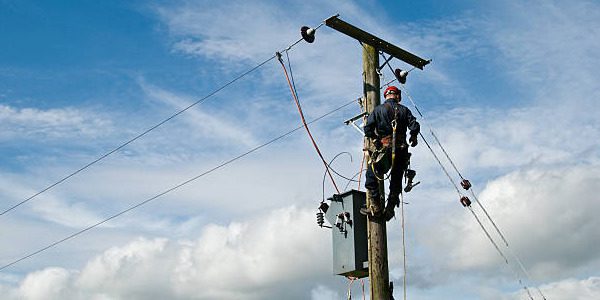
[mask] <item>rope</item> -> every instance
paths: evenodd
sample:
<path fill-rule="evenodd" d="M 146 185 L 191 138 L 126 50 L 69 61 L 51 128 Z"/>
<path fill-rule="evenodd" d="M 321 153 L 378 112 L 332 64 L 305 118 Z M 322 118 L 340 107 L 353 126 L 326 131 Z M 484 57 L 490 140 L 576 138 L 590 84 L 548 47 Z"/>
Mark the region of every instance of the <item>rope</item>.
<path fill-rule="evenodd" d="M 406 278 L 407 274 L 406 257 L 405 233 L 405 223 L 404 204 L 403 193 L 400 193 L 401 213 L 402 221 L 401 226 L 402 224 L 402 239 L 403 261 L 403 270 L 404 274 L 403 279 L 403 294 L 404 298 L 402 299 L 406 300 L 406 293 L 407 289 Z"/>
<path fill-rule="evenodd" d="M 4 265 L 0 267 L 0 271 L 51 248 L 73 238 L 105 223 L 154 200 L 186 185 L 198 179 L 230 164 L 252 153 L 292 134 L 301 129 L 304 126 L 299 126 L 270 140 L 256 147 L 251 149 L 246 152 L 228 160 L 194 177 L 166 190 L 150 198 L 128 208 L 103 220 L 52 243 L 40 249 Z M 307 124 L 311 124 L 320 120 L 354 103 L 354 100 L 352 100 L 318 117 L 307 123 Z"/>
<path fill-rule="evenodd" d="M 354 277 L 348 277 L 346 278 L 350 281 L 349 282 L 347 289 L 347 299 L 350 300 L 352 299 L 351 289 L 353 282 L 357 279 Z"/>
<path fill-rule="evenodd" d="M 357 190 L 360 191 L 361 187 L 361 179 L 364 166 L 366 155 L 366 154 L 363 150 L 363 156 L 362 158 L 360 171 L 357 173 L 359 174 L 358 181 L 358 185 Z"/>
<path fill-rule="evenodd" d="M 360 281 L 361 283 L 362 295 L 362 299 L 365 300 L 365 286 L 364 281 L 361 277 Z"/>
<path fill-rule="evenodd" d="M 350 300 L 352 299 L 351 289 L 354 282 L 354 281 L 358 280 L 358 278 L 350 276 L 348 277 L 346 277 L 349 281 L 347 292 L 347 299 Z M 364 281 L 362 278 L 360 279 L 362 294 L 362 299 L 365 300 L 365 286 Z"/>
<path fill-rule="evenodd" d="M 300 104 L 296 93 L 293 85 L 291 81 L 286 68 L 279 52 L 277 52 L 276 55 L 281 65 L 283 70 L 291 92 L 299 113 L 303 124 L 316 151 L 324 165 L 333 185 L 336 190 L 339 195 L 340 191 L 330 171 L 330 169 L 313 137 L 307 124 Z"/>

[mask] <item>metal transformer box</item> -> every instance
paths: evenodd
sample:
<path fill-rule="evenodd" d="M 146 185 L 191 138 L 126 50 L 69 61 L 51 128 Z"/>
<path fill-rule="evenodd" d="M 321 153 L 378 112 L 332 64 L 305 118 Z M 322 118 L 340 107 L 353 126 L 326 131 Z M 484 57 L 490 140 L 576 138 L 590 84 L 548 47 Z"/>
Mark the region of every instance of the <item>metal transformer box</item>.
<path fill-rule="evenodd" d="M 349 276 L 360 278 L 368 276 L 368 255 L 367 232 L 367 220 L 366 216 L 360 213 L 360 208 L 364 207 L 366 199 L 366 193 L 356 190 L 352 190 L 341 194 L 337 194 L 330 198 L 331 202 L 330 206 L 326 211 L 325 216 L 332 227 L 333 261 L 333 272 L 338 275 Z"/>

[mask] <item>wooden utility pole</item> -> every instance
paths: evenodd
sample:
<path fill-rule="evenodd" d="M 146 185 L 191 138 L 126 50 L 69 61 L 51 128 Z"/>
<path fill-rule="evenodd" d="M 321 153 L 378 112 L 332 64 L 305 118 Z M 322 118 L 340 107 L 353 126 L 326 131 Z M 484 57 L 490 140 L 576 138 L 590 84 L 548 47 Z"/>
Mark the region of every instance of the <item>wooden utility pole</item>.
<path fill-rule="evenodd" d="M 371 113 L 380 102 L 380 82 L 377 70 L 379 66 L 379 51 L 387 53 L 390 57 L 399 59 L 417 68 L 421 69 L 430 62 L 379 38 L 338 18 L 340 16 L 336 15 L 325 20 L 326 25 L 359 41 L 363 47 L 363 78 L 366 112 Z M 368 216 L 367 227 L 368 251 L 368 263 L 370 283 L 370 300 L 387 300 L 392 299 L 392 293 L 390 288 L 387 249 L 387 243 L 386 222 L 383 216 L 377 217 Z M 382 211 L 384 207 L 384 199 L 372 199 L 370 193 L 367 193 L 367 208 Z M 379 185 L 380 195 L 384 195 L 384 183 L 380 180 Z M 365 146 L 367 146 L 369 141 L 365 139 Z"/>
<path fill-rule="evenodd" d="M 370 285 L 370 298 L 374 300 L 386 300 L 391 299 L 391 293 L 389 283 L 386 223 L 385 219 L 381 216 L 377 217 L 373 217 L 369 215 L 367 224 L 368 254 L 368 261 Z M 363 43 L 363 86 L 364 90 L 366 111 L 370 114 L 376 106 L 380 104 L 380 83 L 379 76 L 376 69 L 379 65 L 378 52 L 373 46 Z M 370 193 L 367 193 L 367 207 L 373 207 L 377 210 L 382 211 L 384 204 L 382 199 L 373 199 Z M 379 185 L 380 195 L 385 195 L 384 190 L 384 183 L 380 180 Z"/>

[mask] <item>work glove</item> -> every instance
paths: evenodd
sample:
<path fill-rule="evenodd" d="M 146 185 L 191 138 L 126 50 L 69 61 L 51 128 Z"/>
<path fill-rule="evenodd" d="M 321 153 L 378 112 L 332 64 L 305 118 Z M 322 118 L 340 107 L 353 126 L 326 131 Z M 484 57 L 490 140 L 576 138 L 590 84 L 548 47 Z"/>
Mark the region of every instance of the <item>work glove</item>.
<path fill-rule="evenodd" d="M 411 135 L 411 137 L 409 139 L 410 145 L 411 147 L 415 147 L 418 143 L 417 139 L 417 135 Z"/>

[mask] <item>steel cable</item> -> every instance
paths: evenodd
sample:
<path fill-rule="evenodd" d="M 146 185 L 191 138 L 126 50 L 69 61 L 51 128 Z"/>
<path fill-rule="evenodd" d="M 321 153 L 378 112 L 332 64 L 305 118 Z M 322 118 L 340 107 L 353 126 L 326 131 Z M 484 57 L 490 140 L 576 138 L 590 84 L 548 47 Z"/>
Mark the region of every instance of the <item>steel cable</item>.
<path fill-rule="evenodd" d="M 101 225 L 126 213 L 150 202 L 190 183 L 242 158 L 281 139 L 290 135 L 303 128 L 303 125 L 295 128 L 272 139 L 256 147 L 251 149 L 246 152 L 228 160 L 194 177 L 172 187 L 152 197 L 115 214 L 103 220 L 52 243 L 40 249 L 4 265 L 0 267 L 0 271 L 51 248 Z M 320 120 L 354 103 L 354 100 L 352 100 L 306 123 L 311 124 Z"/>
<path fill-rule="evenodd" d="M 508 249 L 511 255 L 515 260 L 519 266 L 521 270 L 525 275 L 529 281 L 532 281 L 531 277 L 522 262 L 518 255 L 511 249 L 508 242 L 503 233 L 497 225 L 491 216 L 476 195 L 472 187 L 468 190 L 475 201 L 484 213 L 494 228 L 498 235 L 504 243 L 506 249 Z M 431 134 L 453 168 L 461 179 L 465 181 L 465 179 L 458 169 L 438 138 L 433 129 L 429 124 L 425 117 L 420 111 L 413 98 L 412 98 L 405 85 L 401 83 L 404 91 L 408 97 L 411 103 L 423 120 L 425 124 L 427 124 Z M 545 296 L 540 289 L 536 285 L 536 289 L 542 298 L 546 300 Z M 525 285 L 524 289 L 525 288 L 530 296 L 531 298 L 529 291 Z M 458 189 L 456 185 L 453 180 L 453 185 Z M 447 171 L 445 171 L 448 176 Z"/>
<path fill-rule="evenodd" d="M 453 168 L 460 178 L 464 181 L 466 180 L 458 169 L 456 165 L 435 133 L 433 129 L 421 111 L 403 83 L 400 82 L 411 103 L 428 128 L 431 134 Z M 470 192 L 475 201 L 482 210 L 504 243 L 505 247 L 508 249 L 512 256 L 517 262 L 519 266 L 528 279 L 531 281 L 531 278 L 519 257 L 511 249 L 504 235 L 483 205 L 481 203 L 471 187 Z M 488 238 L 495 248 L 515 274 L 520 284 L 522 284 L 522 281 L 514 269 L 510 265 L 506 257 L 500 249 L 471 207 L 469 205 L 469 209 Z M 458 186 L 449 174 L 446 168 L 442 164 L 438 157 L 424 137 L 422 133 L 420 133 L 421 138 L 422 138 L 438 163 L 456 190 L 460 197 L 463 196 Z M 526 285 L 522 285 L 531 299 L 533 299 Z M 392 73 L 395 73 L 388 61 L 383 65 L 387 65 Z M 536 287 L 543 299 L 546 299 L 540 289 Z M 384 59 L 386 59 L 384 54 L 380 53 Z M 409 71 L 410 73 L 414 68 Z"/>
<path fill-rule="evenodd" d="M 265 60 L 229 81 L 200 99 L 196 101 L 149 128 L 104 154 L 57 181 L 44 188 L 38 192 L 23 200 L 0 212 L 0 216 L 1 216 L 28 202 L 51 189 L 64 182 L 116 152 L 137 140 L 183 113 L 193 107 L 203 102 L 234 83 L 258 69 L 277 56 L 273 55 Z M 302 41 L 302 37 L 281 51 L 287 51 Z M 317 29 L 322 26 L 322 24 L 317 27 Z"/>

